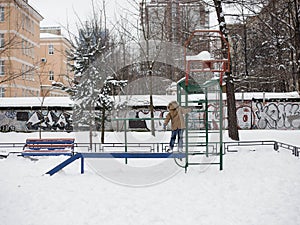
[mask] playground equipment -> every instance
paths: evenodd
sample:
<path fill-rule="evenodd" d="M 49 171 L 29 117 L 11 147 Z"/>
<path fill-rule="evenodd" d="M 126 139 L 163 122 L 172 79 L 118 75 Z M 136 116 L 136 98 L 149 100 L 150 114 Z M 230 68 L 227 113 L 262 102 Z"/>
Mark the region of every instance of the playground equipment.
<path fill-rule="evenodd" d="M 78 159 L 82 160 L 81 161 L 81 172 L 83 175 L 84 171 L 84 159 L 87 158 L 117 158 L 121 159 L 125 158 L 138 159 L 144 158 L 148 159 L 161 158 L 176 158 L 181 159 L 185 157 L 185 154 L 180 152 L 174 153 L 158 153 L 132 152 L 112 152 L 108 153 L 77 153 L 71 157 L 61 163 L 52 169 L 47 172 L 46 174 L 53 175 L 71 163 Z"/>
<path fill-rule="evenodd" d="M 130 144 L 127 140 L 127 122 L 131 120 L 136 120 L 139 118 L 122 118 L 117 120 L 124 121 L 124 152 L 108 152 L 86 153 L 77 153 L 51 170 L 46 173 L 52 175 L 67 165 L 80 158 L 81 160 L 81 172 L 84 173 L 84 158 L 125 158 L 125 164 L 128 158 L 174 158 L 176 163 L 187 171 L 188 166 L 193 165 L 209 165 L 218 164 L 221 171 L 223 168 L 223 128 L 222 86 L 221 88 L 224 73 L 229 72 L 229 45 L 221 32 L 216 30 L 195 30 L 191 35 L 186 42 L 184 55 L 185 69 L 186 74 L 184 78 L 178 82 L 177 89 L 177 99 L 180 105 L 184 107 L 192 107 L 194 111 L 204 113 L 203 118 L 195 118 L 191 115 L 187 114 L 185 118 L 186 126 L 184 152 L 178 152 L 168 153 L 164 151 L 168 144 L 162 145 L 161 149 L 157 149 L 157 152 L 150 151 L 146 152 L 142 151 L 136 152 L 128 148 Z M 200 54 L 196 55 L 189 55 L 188 50 L 189 47 L 196 36 L 199 43 Z M 155 118 L 149 118 L 151 121 Z"/>
<path fill-rule="evenodd" d="M 128 142 L 128 125 L 129 121 L 134 120 L 161 120 L 164 118 L 119 118 L 114 120 L 122 122 L 124 132 L 123 143 L 110 143 L 102 144 L 98 143 L 98 149 L 94 149 L 95 152 L 75 152 L 72 156 L 50 170 L 46 174 L 52 175 L 59 171 L 71 163 L 80 158 L 81 164 L 81 173 L 84 173 L 84 158 L 108 158 L 125 159 L 125 164 L 127 164 L 129 159 L 172 159 L 183 160 L 187 155 L 183 152 L 175 152 L 169 153 L 165 151 L 170 143 L 134 143 Z M 75 144 L 76 149 L 81 147 L 79 145 Z M 106 151 L 104 149 L 113 149 Z M 84 146 L 87 147 L 88 143 Z"/>
<path fill-rule="evenodd" d="M 184 107 L 195 107 L 197 113 L 202 113 L 203 118 L 195 118 L 191 114 L 187 114 L 185 120 L 186 124 L 185 141 L 185 150 L 186 156 L 184 165 L 181 160 L 176 162 L 181 166 L 186 168 L 190 165 L 207 165 L 218 164 L 221 171 L 223 168 L 223 151 L 222 146 L 223 130 L 223 126 L 222 85 L 223 75 L 230 70 L 229 65 L 229 45 L 221 32 L 216 30 L 196 30 L 189 37 L 185 44 L 185 68 L 186 76 L 178 82 L 177 95 L 177 99 L 180 105 Z M 201 52 L 197 55 L 189 55 L 187 49 L 195 36 L 200 44 Z"/>

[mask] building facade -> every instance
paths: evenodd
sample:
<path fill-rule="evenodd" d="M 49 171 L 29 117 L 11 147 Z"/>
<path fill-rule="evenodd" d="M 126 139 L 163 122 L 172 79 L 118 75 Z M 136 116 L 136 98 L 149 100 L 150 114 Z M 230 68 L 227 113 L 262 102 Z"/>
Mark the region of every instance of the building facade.
<path fill-rule="evenodd" d="M 40 78 L 41 86 L 41 96 L 68 96 L 68 94 L 58 89 L 52 89 L 52 83 L 53 81 L 62 83 L 66 86 L 70 86 L 72 84 L 73 76 L 73 72 L 70 71 L 70 67 L 68 66 L 67 55 L 67 51 L 71 49 L 71 43 L 63 36 L 62 36 L 60 27 L 42 27 L 40 30 L 40 50 L 39 48 L 40 66 L 38 72 Z"/>
<path fill-rule="evenodd" d="M 1 40 L 0 53 L 0 97 L 32 96 L 38 96 L 40 92 L 36 80 L 35 71 L 38 63 L 39 41 L 39 32 L 40 22 L 43 18 L 38 12 L 29 5 L 27 1 L 21 0 L 0 0 L 0 36 Z"/>
<path fill-rule="evenodd" d="M 66 39 L 61 36 L 60 29 L 54 29 L 58 33 L 54 34 L 52 29 L 42 29 L 40 38 L 40 23 L 44 18 L 34 8 L 29 5 L 28 0 L 0 0 L 0 97 L 23 97 L 46 96 L 58 96 L 67 95 L 57 90 L 54 90 L 50 87 L 53 80 L 59 81 L 67 84 L 67 79 L 64 77 L 68 75 L 65 50 L 71 46 Z"/>
<path fill-rule="evenodd" d="M 150 2 L 143 0 L 140 4 L 141 23 L 145 30 L 148 34 L 151 39 L 157 39 L 179 44 L 183 45 L 186 40 L 189 36 L 191 32 L 195 30 L 208 29 L 209 27 L 209 12 L 207 7 L 203 1 L 195 0 L 151 0 Z"/>

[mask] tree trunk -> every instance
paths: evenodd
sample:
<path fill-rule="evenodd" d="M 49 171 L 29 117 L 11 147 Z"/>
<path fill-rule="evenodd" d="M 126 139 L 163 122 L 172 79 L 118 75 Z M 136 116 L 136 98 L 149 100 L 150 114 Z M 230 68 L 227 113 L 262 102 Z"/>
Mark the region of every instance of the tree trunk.
<path fill-rule="evenodd" d="M 105 134 L 105 110 L 103 107 L 102 111 L 101 122 L 101 143 L 103 144 L 105 140 L 104 136 Z"/>
<path fill-rule="evenodd" d="M 234 87 L 233 78 L 232 80 L 231 72 L 228 72 L 224 75 L 226 75 L 226 86 L 227 102 L 228 122 L 228 133 L 230 138 L 234 140 L 239 140 L 239 136 L 237 123 L 236 106 Z M 226 40 L 228 41 L 225 19 L 222 8 L 222 0 L 214 0 L 214 3 L 217 15 L 220 30 L 225 37 Z M 226 53 L 224 53 L 224 57 L 226 58 L 227 57 Z"/>
<path fill-rule="evenodd" d="M 155 136 L 155 124 L 153 118 L 154 120 L 154 110 L 153 101 L 153 97 L 151 93 L 150 98 L 150 108 L 151 124 L 151 132 L 152 136 Z"/>
<path fill-rule="evenodd" d="M 151 125 L 151 132 L 152 136 L 155 136 L 155 130 L 154 119 L 153 121 L 154 117 L 154 113 L 153 96 L 153 82 L 152 77 L 153 79 L 152 74 L 152 66 L 149 66 L 150 70 L 149 70 L 150 86 L 150 106 L 149 104 L 150 109 Z"/>
<path fill-rule="evenodd" d="M 155 136 L 155 132 L 154 119 L 153 121 L 154 115 L 153 96 L 153 82 L 152 77 L 153 73 L 152 68 L 153 70 L 154 63 L 149 61 L 149 55 L 150 51 L 149 46 L 149 41 L 150 37 L 149 32 L 149 20 L 148 9 L 146 6 L 146 0 L 142 0 L 140 7 L 142 15 L 141 14 L 142 21 L 141 21 L 143 37 L 145 41 L 146 45 L 146 53 L 145 58 L 147 65 L 148 68 L 147 75 L 149 75 L 150 83 L 149 104 L 150 103 L 149 107 L 150 111 L 151 123 L 151 133 L 154 137 Z M 144 11 L 143 11 L 145 8 L 145 14 Z M 144 20 L 145 18 L 145 22 Z"/>
<path fill-rule="evenodd" d="M 234 89 L 234 85 L 231 77 L 229 72 L 227 75 L 226 86 L 227 104 L 228 122 L 228 133 L 230 138 L 234 140 L 239 140 L 238 126 L 237 122 L 236 107 L 235 101 L 236 103 Z"/>
<path fill-rule="evenodd" d="M 294 44 L 295 42 L 296 60 L 297 64 L 296 65 L 296 85 L 295 90 L 299 92 L 299 88 L 300 68 L 300 32 L 300 22 L 299 18 L 300 8 L 298 2 L 299 2 L 298 0 L 294 0 L 295 21 L 295 26 L 294 24 L 295 29 Z"/>
<path fill-rule="evenodd" d="M 92 109 L 92 105 L 90 102 L 89 108 L 89 112 L 90 116 L 89 121 L 89 147 L 92 152 L 93 139 L 92 141 L 93 137 L 93 126 L 94 122 L 93 124 L 93 119 L 91 115 L 92 115 L 93 110 Z"/>

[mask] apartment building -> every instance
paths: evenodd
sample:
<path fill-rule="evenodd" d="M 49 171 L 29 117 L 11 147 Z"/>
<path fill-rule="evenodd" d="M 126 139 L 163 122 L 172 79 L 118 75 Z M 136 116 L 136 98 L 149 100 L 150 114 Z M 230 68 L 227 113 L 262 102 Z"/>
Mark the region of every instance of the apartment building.
<path fill-rule="evenodd" d="M 39 32 L 40 22 L 43 18 L 39 13 L 28 4 L 28 1 L 20 0 L 0 0 L 0 44 L 1 42 L 0 51 L 0 97 L 32 96 L 38 96 L 40 92 L 35 72 L 37 65 L 38 67 Z"/>
<path fill-rule="evenodd" d="M 177 64 L 179 59 L 184 57 L 184 53 L 179 50 L 182 49 L 174 46 L 183 46 L 194 30 L 207 30 L 209 27 L 209 12 L 207 4 L 203 1 L 199 0 L 140 0 L 139 8 L 141 29 L 143 30 L 142 34 L 147 42 L 150 49 L 158 49 L 161 47 L 156 44 L 158 43 L 165 44 L 164 51 L 164 61 L 161 61 L 162 65 L 154 64 L 158 67 L 156 70 L 156 74 L 164 74 L 165 77 L 173 81 L 177 81 L 183 76 L 181 71 L 170 65 L 174 65 Z M 209 41 L 200 41 L 197 39 L 192 39 L 187 47 L 191 55 L 196 55 L 203 51 L 210 51 Z M 158 53 L 153 50 L 154 55 Z"/>
<path fill-rule="evenodd" d="M 150 2 L 143 0 L 140 4 L 141 23 L 152 40 L 153 39 L 157 39 L 171 42 L 181 44 L 183 45 L 186 40 L 189 36 L 191 32 L 197 29 L 209 29 L 209 12 L 207 7 L 204 1 L 194 0 L 151 0 Z"/>
<path fill-rule="evenodd" d="M 52 81 L 58 81 L 68 85 L 70 75 L 67 66 L 65 50 L 70 47 L 70 43 L 62 36 L 59 28 L 42 28 L 40 32 L 40 23 L 44 18 L 34 8 L 29 5 L 28 0 L 0 0 L 0 97 L 22 97 L 45 96 L 63 96 L 68 95 L 61 91 L 52 89 L 51 85 Z"/>
<path fill-rule="evenodd" d="M 58 89 L 52 89 L 52 83 L 53 81 L 62 83 L 67 86 L 71 85 L 73 78 L 73 72 L 70 71 L 70 67 L 68 65 L 66 52 L 71 48 L 71 43 L 62 35 L 60 27 L 41 27 L 40 32 L 40 47 L 39 51 L 40 63 L 39 71 L 38 71 L 41 83 L 41 96 L 68 96 L 68 94 Z"/>

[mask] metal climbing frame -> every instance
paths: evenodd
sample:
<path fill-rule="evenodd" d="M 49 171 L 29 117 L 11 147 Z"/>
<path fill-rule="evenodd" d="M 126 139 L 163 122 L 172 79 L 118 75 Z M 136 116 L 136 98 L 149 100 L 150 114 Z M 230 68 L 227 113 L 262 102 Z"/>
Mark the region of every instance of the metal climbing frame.
<path fill-rule="evenodd" d="M 186 158 L 184 167 L 186 168 L 190 165 L 212 165 L 214 164 L 219 165 L 221 171 L 223 168 L 223 128 L 222 124 L 223 118 L 222 93 L 222 80 L 224 73 L 229 72 L 229 62 L 230 56 L 228 43 L 220 31 L 214 30 L 196 30 L 191 35 L 185 44 L 185 68 L 186 76 L 178 82 L 177 89 L 177 99 L 180 105 L 184 107 L 188 107 L 192 108 L 192 112 L 186 115 L 185 120 L 186 125 L 185 140 L 185 148 Z M 196 55 L 188 51 L 188 47 L 196 43 L 201 52 Z M 192 41 L 196 38 L 196 42 Z"/>

